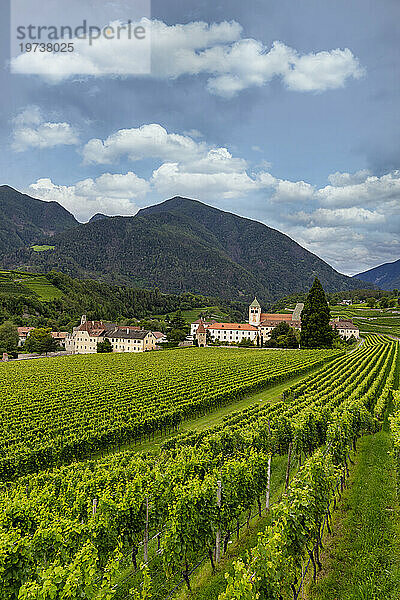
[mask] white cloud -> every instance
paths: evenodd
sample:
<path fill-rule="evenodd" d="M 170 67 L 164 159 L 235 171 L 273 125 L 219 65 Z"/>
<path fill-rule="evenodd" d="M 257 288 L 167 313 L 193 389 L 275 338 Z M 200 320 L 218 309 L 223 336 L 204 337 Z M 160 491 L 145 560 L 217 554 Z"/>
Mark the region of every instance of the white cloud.
<path fill-rule="evenodd" d="M 385 215 L 359 207 L 353 207 L 349 208 L 329 209 L 324 208 L 320 208 L 309 214 L 302 212 L 299 216 L 303 221 L 307 222 L 312 226 L 331 226 L 335 227 L 340 226 L 355 226 L 362 225 L 366 226 L 371 225 L 374 227 L 378 224 L 386 223 Z M 291 219 L 295 220 L 297 215 L 293 214 Z"/>
<path fill-rule="evenodd" d="M 42 200 L 58 202 L 77 217 L 81 221 L 87 221 L 94 213 L 101 212 L 110 216 L 115 215 L 132 215 L 136 213 L 138 208 L 134 201 L 144 198 L 149 190 L 149 183 L 132 172 L 124 174 L 116 174 L 104 173 L 96 179 L 88 178 L 69 186 L 57 185 L 48 178 L 39 179 L 28 187 L 27 193 Z"/>
<path fill-rule="evenodd" d="M 17 152 L 22 152 L 31 148 L 40 148 L 38 149 L 51 148 L 61 145 L 77 145 L 79 141 L 78 135 L 74 128 L 68 123 L 64 122 L 46 122 L 43 117 L 40 110 L 37 106 L 32 106 L 26 108 L 14 118 L 13 123 L 14 127 L 13 134 L 12 148 Z"/>
<path fill-rule="evenodd" d="M 279 77 L 288 89 L 296 91 L 319 92 L 343 87 L 350 78 L 358 79 L 365 73 L 358 60 L 348 48 L 327 50 L 303 55 L 279 41 L 274 41 L 270 48 L 258 40 L 242 38 L 242 28 L 237 22 L 225 22 L 209 24 L 202 22 L 195 22 L 170 26 L 158 20 L 141 19 L 140 23 L 151 35 L 152 70 L 147 75 L 157 79 L 174 79 L 184 76 L 197 76 L 203 74 L 208 77 L 207 88 L 210 93 L 227 98 L 231 98 L 246 88 L 265 86 L 275 77 Z M 120 40 L 98 39 L 91 45 L 81 40 L 74 40 L 75 50 L 70 53 L 23 53 L 11 61 L 13 72 L 38 74 L 49 82 L 56 83 L 73 76 L 146 76 L 147 58 L 147 47 L 138 43 L 133 44 L 125 34 Z M 115 28 L 119 23 L 111 23 Z"/>
<path fill-rule="evenodd" d="M 289 63 L 290 67 L 288 71 L 284 76 L 285 82 L 290 89 L 298 91 L 322 91 L 344 87 L 347 79 L 352 77 L 358 79 L 364 74 L 364 70 L 360 67 L 359 63 L 350 50 L 347 48 L 308 54 L 301 56 L 296 55 Z"/>
<path fill-rule="evenodd" d="M 356 172 L 352 174 L 346 172 L 342 173 L 338 171 L 328 176 L 328 179 L 331 185 L 335 187 L 344 187 L 348 185 L 357 184 L 364 182 L 371 174 L 369 170 L 364 169 Z"/>
<path fill-rule="evenodd" d="M 187 160 L 199 158 L 206 152 L 207 146 L 202 142 L 195 142 L 191 137 L 174 133 L 168 133 L 165 128 L 158 124 L 146 124 L 139 128 L 121 129 L 104 140 L 96 139 L 89 140 L 83 149 L 83 156 L 86 163 L 110 164 L 123 156 L 127 156 L 132 162 L 146 158 L 157 158 L 163 160 Z"/>
<path fill-rule="evenodd" d="M 165 163 L 153 172 L 152 182 L 159 193 L 165 196 L 181 195 L 207 201 L 221 198 L 225 199 L 243 197 L 247 196 L 252 191 L 256 191 L 260 188 L 258 182 L 250 177 L 245 171 L 233 172 L 226 171 L 224 172 L 211 171 L 207 172 L 203 169 L 198 171 L 189 171 L 181 166 L 177 163 Z"/>
<path fill-rule="evenodd" d="M 362 181 L 358 183 L 354 183 L 354 177 L 350 176 L 348 185 L 342 183 L 347 179 L 347 173 L 343 174 L 343 179 L 337 173 L 333 176 L 335 185 L 330 185 L 318 190 L 318 199 L 322 205 L 332 207 L 350 207 L 356 205 L 371 205 L 375 208 L 381 208 L 384 204 L 387 211 L 391 209 L 399 211 L 400 207 L 400 171 L 397 170 L 379 177 L 370 175 L 366 176 L 362 175 Z M 337 186 L 337 181 L 342 182 L 340 187 Z"/>
<path fill-rule="evenodd" d="M 202 138 L 204 137 L 202 133 L 198 130 L 196 129 L 192 129 L 188 131 L 184 131 L 183 134 L 192 138 L 199 139 L 197 138 Z"/>
<path fill-rule="evenodd" d="M 313 199 L 315 192 L 315 190 L 313 186 L 303 181 L 291 181 L 279 179 L 275 177 L 268 172 L 260 172 L 257 177 L 261 187 L 270 188 L 273 192 L 270 197 L 271 201 L 279 203 L 290 202 L 307 202 Z"/>
<path fill-rule="evenodd" d="M 269 198 L 268 210 L 272 212 L 275 226 L 284 231 L 309 250 L 321 257 L 340 271 L 352 274 L 365 270 L 380 263 L 396 259 L 400 254 L 400 171 L 394 171 L 377 178 L 367 171 L 363 170 L 355 173 L 335 173 L 329 176 L 330 185 L 319 189 L 304 182 L 293 182 L 277 179 L 269 173 L 261 173 L 260 179 L 271 191 Z M 293 206 L 297 206 L 298 210 L 293 211 Z"/>

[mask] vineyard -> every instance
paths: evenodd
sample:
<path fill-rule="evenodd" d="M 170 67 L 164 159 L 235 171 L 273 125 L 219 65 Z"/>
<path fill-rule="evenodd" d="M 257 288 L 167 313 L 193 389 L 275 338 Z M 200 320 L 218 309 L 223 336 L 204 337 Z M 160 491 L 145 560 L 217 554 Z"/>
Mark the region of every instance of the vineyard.
<path fill-rule="evenodd" d="M 46 276 L 39 274 L 33 274 L 16 271 L 0 271 L 0 294 L 14 296 L 36 296 L 46 301 L 49 300 L 53 300 L 62 297 L 62 292 L 50 283 Z"/>
<path fill-rule="evenodd" d="M 182 420 L 214 409 L 221 404 L 236 401 L 249 391 L 256 391 L 292 376 L 300 374 L 337 356 L 336 352 L 315 350 L 254 353 L 255 352 L 216 349 L 215 351 L 200 350 L 196 352 L 189 350 L 180 351 L 178 362 L 176 353 L 166 352 L 141 356 L 117 354 L 105 357 L 100 355 L 64 357 L 54 361 L 21 362 L 0 366 L 2 405 L 0 409 L 0 426 L 4 432 L 0 444 L 0 479 L 5 479 L 90 456 L 95 452 L 137 441 L 156 432 L 176 429 Z"/>
<path fill-rule="evenodd" d="M 319 351 L 272 353 L 223 350 L 210 353 L 184 351 L 175 365 L 171 354 L 149 356 L 145 369 L 135 357 L 115 356 L 111 364 L 101 363 L 109 385 L 101 387 L 95 361 L 87 369 L 74 357 L 64 363 L 65 369 L 44 363 L 56 372 L 43 370 L 39 382 L 24 364 L 25 388 L 19 390 L 16 371 L 5 372 L 3 418 L 11 421 L 6 440 L 2 440 L 4 482 L 0 498 L 0 596 L 12 600 L 46 600 L 51 598 L 124 599 L 171 598 L 177 585 L 191 588 L 191 574 L 196 565 L 209 561 L 213 569 L 252 512 L 268 515 L 268 524 L 246 561 L 237 560 L 221 591 L 220 600 L 233 600 L 298 598 L 305 558 L 314 576 L 321 565 L 319 553 L 324 528 L 329 528 L 332 511 L 342 492 L 348 472 L 349 458 L 359 436 L 379 430 L 398 378 L 399 344 L 385 337 L 373 335 L 354 353 L 337 356 L 287 390 L 283 399 L 273 404 L 257 405 L 230 414 L 220 424 L 208 430 L 179 434 L 165 442 L 160 454 L 138 454 L 131 450 L 94 460 L 78 462 L 10 480 L 14 476 L 41 466 L 23 459 L 23 443 L 30 458 L 40 450 L 34 440 L 47 450 L 44 466 L 67 455 L 61 452 L 72 440 L 81 454 L 101 446 L 91 436 L 97 426 L 114 433 L 103 440 L 108 444 L 150 434 L 158 427 L 175 427 L 179 420 L 267 385 L 328 359 L 333 353 Z M 281 501 L 271 505 L 271 473 L 284 456 L 287 463 L 286 489 Z M 399 418 L 395 412 L 392 427 L 399 448 Z M 68 382 L 75 392 L 64 398 Z M 30 415 L 23 423 L 22 408 Z M 138 568 L 142 559 L 148 566 Z M 289 481 L 294 464 L 296 473 Z"/>

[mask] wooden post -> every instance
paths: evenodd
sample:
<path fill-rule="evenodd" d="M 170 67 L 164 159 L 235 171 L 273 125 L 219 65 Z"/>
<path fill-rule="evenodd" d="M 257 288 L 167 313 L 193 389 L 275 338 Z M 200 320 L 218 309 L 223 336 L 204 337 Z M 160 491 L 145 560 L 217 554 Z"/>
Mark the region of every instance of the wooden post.
<path fill-rule="evenodd" d="M 144 542 L 144 562 L 147 563 L 148 561 L 148 533 L 149 513 L 149 508 L 148 497 L 146 497 L 146 521 L 145 525 Z"/>
<path fill-rule="evenodd" d="M 268 460 L 267 482 L 266 497 L 266 510 L 269 511 L 270 507 L 270 492 L 271 472 L 271 465 L 272 455 L 271 455 Z"/>
<path fill-rule="evenodd" d="M 267 482 L 266 497 L 266 510 L 269 511 L 270 507 L 270 492 L 271 472 L 271 468 L 272 454 L 271 454 L 268 460 Z M 268 418 L 268 431 L 270 437 L 271 432 L 270 421 Z"/>
<path fill-rule="evenodd" d="M 290 442 L 288 452 L 288 460 L 286 474 L 285 487 L 285 491 L 286 493 L 289 485 L 290 471 L 291 462 L 292 446 L 292 442 Z"/>
<path fill-rule="evenodd" d="M 97 498 L 93 498 L 92 507 L 92 514 L 95 515 L 97 510 L 97 506 L 98 500 Z"/>
<path fill-rule="evenodd" d="M 220 560 L 221 548 L 221 530 L 219 527 L 216 534 L 216 544 L 215 557 L 215 561 L 217 565 Z M 222 495 L 222 483 L 219 479 L 217 482 L 218 487 L 217 488 L 217 505 L 219 509 L 221 507 Z"/>

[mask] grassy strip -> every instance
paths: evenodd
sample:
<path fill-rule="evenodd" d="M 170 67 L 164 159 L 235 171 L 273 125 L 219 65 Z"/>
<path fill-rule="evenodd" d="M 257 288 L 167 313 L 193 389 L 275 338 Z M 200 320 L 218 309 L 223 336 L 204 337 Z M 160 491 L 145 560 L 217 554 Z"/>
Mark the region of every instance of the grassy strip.
<path fill-rule="evenodd" d="M 310 600 L 400 600 L 400 513 L 396 490 L 396 478 L 394 461 L 390 453 L 391 445 L 390 434 L 385 430 L 373 436 L 366 436 L 359 441 L 359 449 L 347 489 L 333 521 L 333 536 L 328 536 L 325 542 L 326 548 L 322 557 L 323 569 L 319 576 L 316 584 L 311 583 L 306 597 Z"/>

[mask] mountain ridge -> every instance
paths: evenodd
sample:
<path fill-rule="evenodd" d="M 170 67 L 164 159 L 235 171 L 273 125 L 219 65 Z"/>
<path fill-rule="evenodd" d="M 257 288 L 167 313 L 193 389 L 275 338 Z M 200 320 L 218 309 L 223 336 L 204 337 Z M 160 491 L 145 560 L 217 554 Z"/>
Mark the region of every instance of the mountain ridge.
<path fill-rule="evenodd" d="M 354 277 L 373 284 L 385 290 L 400 289 L 400 259 L 396 260 L 396 261 L 385 263 L 356 275 Z"/>
<path fill-rule="evenodd" d="M 268 302 L 290 293 L 307 291 L 316 276 L 320 278 L 327 291 L 338 291 L 362 287 L 366 285 L 339 273 L 321 259 L 305 249 L 287 235 L 256 221 L 214 208 L 196 200 L 176 196 L 161 203 L 142 209 L 132 217 L 119 216 L 97 219 L 65 229 L 51 236 L 51 245 L 56 247 L 49 252 L 35 253 L 28 248 L 18 248 L 3 258 L 3 266 L 12 268 L 28 266 L 46 272 L 57 268 L 74 277 L 87 277 L 118 284 L 137 287 L 158 288 L 167 293 L 190 292 L 246 301 L 257 295 Z"/>
<path fill-rule="evenodd" d="M 37 199 L 22 193 L 7 185 L 1 185 L 0 190 L 0 255 L 18 248 L 23 247 L 50 237 L 65 230 L 79 225 L 79 223 L 71 213 L 55 201 L 47 202 Z"/>

